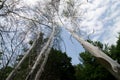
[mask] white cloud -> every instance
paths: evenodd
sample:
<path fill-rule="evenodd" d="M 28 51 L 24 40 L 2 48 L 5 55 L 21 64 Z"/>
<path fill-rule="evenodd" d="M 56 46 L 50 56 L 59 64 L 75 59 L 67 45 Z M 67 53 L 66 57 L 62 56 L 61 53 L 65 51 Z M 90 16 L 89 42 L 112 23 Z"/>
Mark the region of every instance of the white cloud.
<path fill-rule="evenodd" d="M 23 0 L 23 2 L 27 5 L 32 6 L 36 5 L 39 0 Z"/>
<path fill-rule="evenodd" d="M 80 29 L 85 32 L 89 35 L 90 34 L 92 35 L 92 39 L 94 40 L 98 40 L 98 39 L 105 43 L 111 43 L 109 44 L 115 43 L 117 34 L 117 32 L 120 32 L 120 27 L 119 29 L 120 21 L 120 11 L 118 7 L 120 7 L 120 2 L 117 0 L 88 0 L 88 3 L 84 2 L 85 3 L 81 6 L 77 8 L 76 6 L 77 9 L 78 9 L 78 13 L 77 15 L 78 17 L 81 12 L 81 9 L 84 11 L 82 12 L 86 11 L 88 12 L 84 14 L 83 17 L 84 18 L 82 22 L 78 24 L 81 26 Z M 56 17 L 56 22 L 61 23 L 59 19 L 59 18 L 60 17 L 62 21 L 64 22 L 64 26 L 66 26 L 73 29 L 74 26 L 70 24 L 71 20 L 70 18 L 65 18 L 65 17 L 61 15 L 64 8 L 65 9 L 67 6 L 65 2 L 69 0 L 61 0 L 60 3 L 59 9 L 60 11 L 59 10 L 59 17 L 58 17 Z M 33 3 L 35 2 L 39 0 L 34 0 L 35 1 L 33 2 L 32 2 L 33 0 L 30 0 L 29 0 L 29 4 L 35 4 Z M 44 1 L 40 0 L 42 2 L 39 4 L 45 4 L 46 1 L 49 1 L 47 0 Z M 77 3 L 76 5 L 77 6 L 81 3 Z M 73 0 L 76 1 L 78 0 Z"/>
<path fill-rule="evenodd" d="M 120 7 L 120 2 L 117 0 L 112 1 L 110 0 L 105 0 L 107 1 L 101 0 L 87 0 L 91 3 L 85 4 L 90 6 L 88 7 L 87 8 L 87 12 L 84 16 L 86 17 L 81 24 L 81 26 L 85 26 L 80 28 L 82 29 L 80 30 L 82 30 L 88 33 L 88 34 L 92 32 L 94 28 L 95 32 L 96 33 L 92 34 L 92 39 L 95 40 L 100 40 L 105 43 L 114 44 L 115 44 L 116 40 L 117 40 L 116 36 L 118 35 L 118 32 L 120 32 L 120 25 L 119 27 L 120 23 L 120 11 L 118 7 Z"/>

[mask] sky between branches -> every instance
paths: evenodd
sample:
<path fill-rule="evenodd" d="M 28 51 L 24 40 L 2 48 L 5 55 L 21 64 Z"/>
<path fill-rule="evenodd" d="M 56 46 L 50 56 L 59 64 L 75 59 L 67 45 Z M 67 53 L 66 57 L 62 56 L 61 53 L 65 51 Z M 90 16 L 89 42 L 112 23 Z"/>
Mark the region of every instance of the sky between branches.
<path fill-rule="evenodd" d="M 115 44 L 117 39 L 118 33 L 119 31 L 120 33 L 120 1 L 118 0 L 88 0 L 88 2 L 85 1 L 87 0 L 73 0 L 77 2 L 78 1 L 82 3 L 85 3 L 83 4 L 79 7 L 76 9 L 81 10 L 77 12 L 80 12 L 82 10 L 84 14 L 82 16 L 82 21 L 79 23 L 77 24 L 81 25 L 79 27 L 82 32 L 84 32 L 83 37 L 84 35 L 84 38 L 88 37 L 89 35 L 90 39 L 94 40 L 98 40 L 104 43 L 111 45 L 111 44 Z M 78 56 L 79 52 L 84 51 L 81 48 L 78 43 L 74 40 L 73 39 L 73 43 L 67 37 L 65 39 L 65 36 L 70 36 L 69 34 L 65 35 L 66 33 L 66 31 L 63 31 L 62 35 L 65 41 L 68 54 L 70 56 L 74 59 L 72 60 L 73 64 L 79 63 Z M 70 21 L 69 17 L 66 21 L 66 18 L 63 17 L 63 15 L 61 15 L 62 10 L 66 7 L 66 4 L 63 3 L 66 1 L 70 1 L 68 0 L 61 0 L 60 5 L 59 11 L 59 16 L 60 16 L 62 21 L 65 22 L 64 25 L 65 26 L 70 26 L 72 29 L 74 26 L 71 27 L 69 22 Z M 28 2 L 26 1 L 28 5 L 32 5 L 33 6 L 37 4 L 39 0 L 35 0 L 37 2 L 35 3 L 34 4 L 33 0 L 28 0 Z M 80 48 L 78 48 L 76 51 L 76 47 L 79 47 L 80 47 Z M 78 13 L 77 18 L 79 15 Z M 49 0 L 44 0 L 47 1 Z M 71 46 L 72 45 L 74 46 Z M 70 46 L 72 47 L 69 47 Z"/>

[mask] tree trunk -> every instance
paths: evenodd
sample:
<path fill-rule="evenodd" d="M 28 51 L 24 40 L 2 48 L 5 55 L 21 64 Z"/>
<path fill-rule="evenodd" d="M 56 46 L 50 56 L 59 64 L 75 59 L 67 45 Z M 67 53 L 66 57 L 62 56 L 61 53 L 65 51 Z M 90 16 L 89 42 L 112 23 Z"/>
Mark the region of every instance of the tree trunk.
<path fill-rule="evenodd" d="M 102 65 L 115 77 L 116 77 L 116 79 L 120 80 L 120 64 L 119 64 L 114 60 L 108 56 L 98 48 L 99 47 L 94 46 L 83 39 L 74 32 L 72 30 L 68 29 L 67 29 L 71 34 L 74 38 L 78 40 L 78 42 L 80 42 L 85 49 L 91 53 L 91 55 L 92 55 L 97 58 Z"/>
<path fill-rule="evenodd" d="M 19 69 L 22 63 L 24 63 L 25 59 L 31 54 L 33 53 L 36 48 L 37 54 L 39 53 L 41 49 L 40 50 L 41 44 L 41 39 L 44 39 L 40 37 L 42 37 L 42 33 L 40 33 L 37 38 L 33 43 L 33 44 L 30 49 L 26 52 L 22 59 L 21 59 L 17 65 L 12 71 L 6 79 L 7 80 L 12 80 L 16 74 L 18 69 Z"/>
<path fill-rule="evenodd" d="M 36 71 L 35 70 L 41 61 L 41 63 L 45 62 L 41 60 L 45 60 L 43 59 L 43 55 L 46 59 L 48 57 L 45 57 L 45 53 L 47 49 L 48 50 L 50 44 L 54 37 L 55 31 L 55 27 L 53 27 L 53 30 L 46 44 L 43 48 L 38 56 L 36 61 L 35 62 L 35 63 L 32 68 L 30 72 L 26 78 L 25 80 L 33 80 L 31 79 L 35 76 L 32 76 L 37 74 L 35 73 L 36 74 L 32 74 Z M 42 68 L 44 67 L 39 67 Z M 41 64 L 40 66 L 42 66 Z M 43 69 L 39 69 L 41 70 Z M 41 72 L 43 71 L 39 71 Z"/>
<path fill-rule="evenodd" d="M 43 72 L 48 59 L 49 54 L 51 49 L 51 47 L 49 47 L 45 54 L 45 56 L 44 60 L 37 73 L 35 77 L 35 80 L 40 80 L 40 78 L 42 74 L 42 72 Z"/>

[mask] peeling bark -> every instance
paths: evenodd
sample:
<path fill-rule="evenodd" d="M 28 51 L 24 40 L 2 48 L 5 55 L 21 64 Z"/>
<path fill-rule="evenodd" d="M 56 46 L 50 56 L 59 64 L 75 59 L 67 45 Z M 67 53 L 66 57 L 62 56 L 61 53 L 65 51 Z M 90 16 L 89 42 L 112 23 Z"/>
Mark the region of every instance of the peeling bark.
<path fill-rule="evenodd" d="M 90 52 L 93 56 L 97 58 L 102 65 L 115 77 L 116 77 L 116 79 L 120 80 L 120 64 L 118 63 L 114 60 L 108 56 L 98 48 L 99 47 L 94 46 L 83 39 L 74 32 L 72 30 L 68 29 L 67 29 L 72 35 L 77 41 L 78 39 L 78 43 L 79 41 L 85 49 Z"/>

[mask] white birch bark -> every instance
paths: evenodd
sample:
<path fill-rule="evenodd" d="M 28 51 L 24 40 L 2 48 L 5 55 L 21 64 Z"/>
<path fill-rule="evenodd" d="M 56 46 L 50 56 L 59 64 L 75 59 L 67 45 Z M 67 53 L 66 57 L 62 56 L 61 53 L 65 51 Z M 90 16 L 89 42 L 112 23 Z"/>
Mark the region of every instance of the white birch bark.
<path fill-rule="evenodd" d="M 44 54 L 49 47 L 50 44 L 54 37 L 55 31 L 55 27 L 53 27 L 53 30 L 46 44 L 42 49 L 39 55 L 38 56 L 36 61 L 35 62 L 35 63 L 32 68 L 25 80 L 31 80 L 32 79 L 31 75 L 32 76 L 35 70 L 39 63 L 42 59 L 43 54 L 44 55 L 46 54 Z"/>
<path fill-rule="evenodd" d="M 72 35 L 72 36 L 80 42 L 86 50 L 90 52 L 93 56 L 97 58 L 104 67 L 109 70 L 109 72 L 119 80 L 120 80 L 120 64 L 119 64 L 111 58 L 108 56 L 98 48 L 95 46 L 94 46 L 83 39 L 75 33 L 69 29 L 67 29 Z M 53 32 L 52 32 L 50 37 L 49 38 L 48 42 L 47 43 L 43 48 L 40 53 L 40 54 L 37 59 L 35 63 L 32 68 L 32 69 L 29 74 L 26 78 L 26 80 L 29 80 L 29 78 L 33 73 L 35 69 L 38 65 L 40 61 L 42 58 L 42 54 L 44 54 L 47 49 L 48 51 L 48 48 L 54 36 L 54 33 L 55 31 L 53 27 Z M 32 47 L 23 58 L 20 62 L 11 73 L 6 80 L 12 80 L 12 78 L 15 74 L 20 65 L 21 65 L 32 49 Z M 39 80 L 38 79 L 41 74 L 43 67 L 44 69 L 44 65 L 46 62 L 47 57 L 46 59 L 45 57 L 45 62 L 44 60 L 35 78 L 35 80 Z M 54 4 L 55 3 L 59 3 L 59 0 L 52 0 Z M 57 5 L 54 6 L 57 7 Z"/>
<path fill-rule="evenodd" d="M 30 49 L 26 52 L 22 59 L 21 59 L 17 65 L 12 71 L 6 79 L 7 80 L 12 80 L 12 79 L 16 74 L 17 70 L 19 69 L 21 65 L 28 56 L 32 53 L 33 49 L 35 49 L 37 45 L 41 45 L 39 44 L 38 43 L 41 37 L 41 34 L 39 34 L 37 38 L 33 43 L 33 44 Z"/>
<path fill-rule="evenodd" d="M 119 80 L 120 80 L 120 64 L 119 64 L 114 60 L 108 56 L 98 48 L 99 47 L 94 46 L 83 39 L 74 32 L 71 30 L 67 28 L 66 28 L 72 35 L 77 41 L 78 39 L 78 43 L 79 41 L 85 49 L 90 52 L 93 56 L 97 58 L 104 67 L 114 76 Z M 61 22 L 61 19 L 60 20 Z M 75 23 L 76 25 L 76 22 Z"/>
<path fill-rule="evenodd" d="M 51 48 L 49 46 L 47 50 L 44 54 L 45 54 L 45 56 L 44 60 L 39 69 L 36 75 L 34 80 L 39 80 L 42 74 L 42 72 L 43 72 L 48 59 Z M 57 12 L 59 8 L 59 4 L 60 0 L 51 0 L 51 3 L 53 7 L 54 7 L 56 12 Z M 53 34 L 51 36 L 54 38 L 55 29 L 53 29 Z M 54 13 L 54 10 L 53 11 Z"/>
<path fill-rule="evenodd" d="M 40 78 L 42 74 L 42 72 L 43 72 L 48 59 L 51 48 L 52 47 L 49 47 L 45 54 L 45 56 L 44 60 L 39 69 L 36 75 L 34 80 L 40 80 Z"/>
<path fill-rule="evenodd" d="M 74 32 L 72 30 L 68 29 L 67 29 L 76 40 L 78 40 L 78 42 L 80 42 L 85 49 L 90 52 L 93 56 L 97 58 L 104 67 L 108 70 L 109 70 L 109 72 L 119 80 L 120 80 L 120 64 L 119 64 L 114 60 L 108 56 L 98 48 L 99 47 L 94 46 L 83 39 Z"/>

